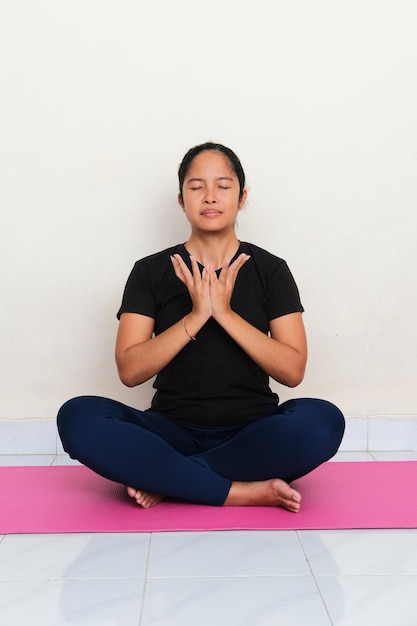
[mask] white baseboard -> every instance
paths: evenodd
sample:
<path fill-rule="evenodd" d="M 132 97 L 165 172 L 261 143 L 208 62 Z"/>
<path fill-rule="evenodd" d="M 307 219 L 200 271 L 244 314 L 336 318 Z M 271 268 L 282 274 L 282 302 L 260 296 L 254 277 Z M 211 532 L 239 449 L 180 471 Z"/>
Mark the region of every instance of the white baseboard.
<path fill-rule="evenodd" d="M 346 418 L 346 428 L 345 435 L 340 448 L 341 451 L 354 451 L 369 450 L 373 451 L 390 450 L 417 450 L 417 416 L 401 416 L 389 417 L 377 416 L 375 417 L 350 417 Z"/>
<path fill-rule="evenodd" d="M 417 417 L 404 416 L 388 417 L 380 416 L 376 417 L 347 417 L 345 435 L 340 448 L 341 451 L 392 450 L 417 450 Z M 17 419 L 13 420 L 0 420 L 0 454 L 63 454 L 63 449 L 57 431 L 55 420 L 22 420 Z"/>

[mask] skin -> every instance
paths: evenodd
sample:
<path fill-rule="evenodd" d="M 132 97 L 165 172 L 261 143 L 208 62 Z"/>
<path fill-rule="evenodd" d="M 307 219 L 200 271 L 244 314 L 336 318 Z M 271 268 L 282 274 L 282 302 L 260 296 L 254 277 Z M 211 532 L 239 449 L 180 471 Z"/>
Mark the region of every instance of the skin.
<path fill-rule="evenodd" d="M 174 255 L 171 260 L 175 274 L 188 289 L 192 303 L 192 310 L 186 317 L 186 326 L 190 335 L 196 336 L 209 318 L 213 317 L 253 360 L 273 379 L 289 387 L 296 387 L 303 379 L 307 358 L 307 344 L 301 313 L 293 313 L 270 321 L 270 337 L 252 326 L 231 309 L 230 302 L 239 270 L 251 259 L 247 254 L 240 254 L 233 263 L 229 261 L 240 247 L 235 230 L 236 219 L 247 198 L 246 189 L 240 197 L 238 180 L 225 156 L 216 151 L 204 151 L 193 160 L 178 201 L 191 226 L 191 234 L 185 245 L 191 259 L 191 272 L 179 255 Z M 184 331 L 182 320 L 156 337 L 153 336 L 154 320 L 146 316 L 125 312 L 121 317 L 116 344 L 116 361 L 120 378 L 125 385 L 133 387 L 151 379 L 179 353 L 191 339 Z M 280 506 L 294 512 L 300 509 L 301 495 L 281 479 L 274 479 L 249 483 L 233 482 L 224 506 Z M 154 506 L 165 497 L 161 494 L 151 494 L 128 486 L 128 493 L 143 508 Z M 197 262 L 205 266 L 201 274 Z M 216 269 L 221 269 L 220 276 L 216 275 Z"/>

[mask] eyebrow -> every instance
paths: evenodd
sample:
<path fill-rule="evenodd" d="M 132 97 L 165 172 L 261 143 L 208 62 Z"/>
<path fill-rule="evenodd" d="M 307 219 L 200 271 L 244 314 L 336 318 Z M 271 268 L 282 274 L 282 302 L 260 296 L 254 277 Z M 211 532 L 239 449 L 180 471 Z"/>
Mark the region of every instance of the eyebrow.
<path fill-rule="evenodd" d="M 193 177 L 195 178 L 191 178 L 186 181 L 187 183 L 198 182 L 204 182 L 205 179 L 201 178 Z M 233 182 L 233 177 L 223 176 L 219 177 L 218 177 L 214 180 L 219 181 L 220 181 L 224 180 Z"/>

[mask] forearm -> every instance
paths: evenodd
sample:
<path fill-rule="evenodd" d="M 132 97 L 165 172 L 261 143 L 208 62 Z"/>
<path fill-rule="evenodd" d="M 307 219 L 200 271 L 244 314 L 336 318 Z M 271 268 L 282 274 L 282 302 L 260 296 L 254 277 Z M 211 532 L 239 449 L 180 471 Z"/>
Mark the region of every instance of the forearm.
<path fill-rule="evenodd" d="M 117 342 L 116 349 L 116 361 L 120 379 L 127 387 L 133 387 L 141 384 L 152 378 L 162 370 L 193 338 L 205 323 L 205 319 L 191 312 L 185 317 L 186 327 L 183 318 L 178 322 L 159 335 L 123 348 L 123 341 Z"/>
<path fill-rule="evenodd" d="M 231 310 L 221 316 L 217 321 L 230 336 L 246 353 L 254 362 L 276 381 L 289 387 L 294 387 L 301 383 L 304 376 L 306 361 L 306 350 L 296 348 L 265 334 L 253 326 L 232 310 Z"/>

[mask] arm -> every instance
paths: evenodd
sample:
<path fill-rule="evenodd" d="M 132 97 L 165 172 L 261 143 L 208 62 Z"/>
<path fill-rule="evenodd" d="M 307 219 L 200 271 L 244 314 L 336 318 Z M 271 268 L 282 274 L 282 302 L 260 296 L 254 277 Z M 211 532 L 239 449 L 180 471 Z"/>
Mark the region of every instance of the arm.
<path fill-rule="evenodd" d="M 307 358 L 307 344 L 304 326 L 301 313 L 297 312 L 281 316 L 270 321 L 270 336 L 265 334 L 249 323 L 232 310 L 230 303 L 237 275 L 241 266 L 235 262 L 231 265 L 226 263 L 218 278 L 213 271 L 209 272 L 212 316 L 257 365 L 276 381 L 290 387 L 294 387 L 301 383 L 304 375 Z"/>
<path fill-rule="evenodd" d="M 217 320 L 224 329 L 255 362 L 270 376 L 276 381 L 289 387 L 295 387 L 303 380 L 307 359 L 307 344 L 304 326 L 301 313 L 292 313 L 270 321 L 270 336 L 266 335 L 247 322 L 231 309 Z"/>
<path fill-rule="evenodd" d="M 270 323 L 270 336 L 266 335 L 253 326 L 232 310 L 230 303 L 236 279 L 241 268 L 250 258 L 247 254 L 242 254 L 231 264 L 226 262 L 218 278 L 213 268 L 209 267 L 203 272 L 204 282 L 208 280 L 210 297 L 210 311 L 211 315 L 258 366 L 276 381 L 290 387 L 294 387 L 301 383 L 304 376 L 307 358 L 307 344 L 304 326 L 301 313 L 294 313 L 273 319 Z M 181 258 L 176 254 L 176 262 L 174 266 L 178 278 L 186 284 L 191 294 L 192 277 Z"/>
<path fill-rule="evenodd" d="M 154 376 L 173 359 L 180 350 L 191 340 L 184 329 L 182 320 L 171 327 L 156 337 L 153 337 L 154 322 L 153 318 L 133 313 L 123 313 L 120 320 L 116 343 L 116 362 L 120 379 L 127 387 L 134 387 L 148 380 Z"/>
<path fill-rule="evenodd" d="M 195 336 L 210 316 L 209 279 L 207 271 L 201 275 L 196 260 L 192 259 L 192 274 L 181 261 L 187 272 L 187 280 L 183 280 L 188 288 L 193 305 L 192 311 L 186 316 L 186 331 L 182 319 L 157 336 L 153 336 L 154 326 L 154 319 L 144 315 L 133 313 L 123 313 L 120 320 L 116 343 L 116 362 L 120 379 L 127 387 L 133 387 L 141 384 L 158 374 L 191 340 L 191 335 Z M 178 261 L 172 257 L 173 269 L 178 272 Z"/>

